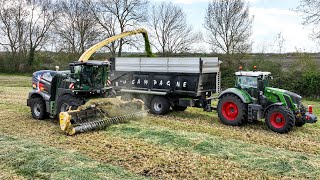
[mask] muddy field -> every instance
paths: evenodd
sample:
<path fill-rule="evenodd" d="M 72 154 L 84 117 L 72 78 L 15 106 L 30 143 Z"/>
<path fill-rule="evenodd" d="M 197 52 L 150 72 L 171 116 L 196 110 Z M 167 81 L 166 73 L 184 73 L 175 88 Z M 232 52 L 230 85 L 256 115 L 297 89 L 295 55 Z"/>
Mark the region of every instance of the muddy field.
<path fill-rule="evenodd" d="M 104 130 L 80 134 L 72 137 L 64 135 L 60 130 L 57 121 L 51 120 L 40 121 L 32 119 L 30 109 L 25 105 L 28 92 L 31 88 L 31 77 L 0 75 L 0 179 L 151 179 L 214 179 L 218 178 L 227 179 L 320 179 L 320 124 L 308 124 L 301 128 L 296 128 L 288 134 L 280 135 L 270 131 L 263 122 L 254 123 L 239 127 L 229 127 L 220 123 L 215 112 L 207 113 L 195 108 L 189 108 L 184 112 L 172 112 L 166 116 L 157 116 L 149 115 L 144 119 L 124 124 L 114 125 Z M 315 113 L 320 114 L 320 106 L 319 102 L 304 101 L 305 104 L 313 104 Z"/>

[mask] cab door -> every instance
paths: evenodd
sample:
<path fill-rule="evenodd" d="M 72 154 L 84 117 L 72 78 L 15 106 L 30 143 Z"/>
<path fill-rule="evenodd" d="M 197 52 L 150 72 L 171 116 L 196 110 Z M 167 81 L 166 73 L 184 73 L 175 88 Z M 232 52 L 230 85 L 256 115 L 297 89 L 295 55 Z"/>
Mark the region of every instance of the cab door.
<path fill-rule="evenodd" d="M 259 97 L 258 81 L 258 77 L 246 76 L 238 76 L 237 79 L 237 87 L 242 89 L 246 91 L 250 96 L 255 98 L 256 99 L 260 98 Z"/>

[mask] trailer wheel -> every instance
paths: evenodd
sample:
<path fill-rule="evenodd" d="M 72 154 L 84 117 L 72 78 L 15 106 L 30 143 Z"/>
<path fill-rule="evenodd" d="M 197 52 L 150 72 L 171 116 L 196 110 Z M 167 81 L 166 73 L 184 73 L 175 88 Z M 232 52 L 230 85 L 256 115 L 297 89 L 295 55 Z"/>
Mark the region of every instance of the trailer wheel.
<path fill-rule="evenodd" d="M 187 108 L 187 106 L 174 106 L 171 108 L 175 111 L 185 111 Z"/>
<path fill-rule="evenodd" d="M 275 106 L 273 107 L 272 107 L 268 110 L 267 115 L 265 120 L 268 127 L 270 129 L 275 132 L 282 133 L 287 133 L 292 130 L 295 124 L 295 119 L 294 115 L 291 110 L 286 107 L 282 106 Z"/>
<path fill-rule="evenodd" d="M 244 124 L 247 120 L 247 109 L 245 104 L 235 95 L 231 94 L 228 94 L 224 96 L 219 100 L 217 109 L 218 111 L 218 115 L 222 123 L 228 125 L 234 126 L 238 126 Z"/>
<path fill-rule="evenodd" d="M 66 95 L 62 96 L 62 97 L 58 99 L 57 108 L 57 114 L 59 117 L 60 112 L 65 112 L 69 110 L 69 108 L 72 110 L 76 110 L 79 106 L 83 104 L 81 100 L 71 95 Z"/>
<path fill-rule="evenodd" d="M 150 105 L 150 109 L 153 114 L 163 115 L 168 113 L 170 110 L 170 104 L 167 98 L 166 98 L 162 96 L 155 96 L 151 101 Z"/>
<path fill-rule="evenodd" d="M 36 98 L 32 98 L 30 101 L 31 112 L 34 119 L 42 120 L 47 118 L 48 116 L 48 112 L 47 114 L 46 109 L 45 100 L 44 102 L 43 98 L 39 97 L 34 97 Z"/>

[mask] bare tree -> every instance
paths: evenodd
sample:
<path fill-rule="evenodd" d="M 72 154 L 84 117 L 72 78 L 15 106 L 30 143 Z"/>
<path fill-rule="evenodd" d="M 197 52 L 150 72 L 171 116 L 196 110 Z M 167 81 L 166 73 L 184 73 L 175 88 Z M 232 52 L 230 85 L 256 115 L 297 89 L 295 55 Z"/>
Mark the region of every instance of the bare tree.
<path fill-rule="evenodd" d="M 251 49 L 251 43 L 249 39 L 251 35 L 251 31 L 253 19 L 249 14 L 249 9 L 248 4 L 246 4 L 244 0 L 213 0 L 208 4 L 208 8 L 206 9 L 205 22 L 204 26 L 208 32 L 208 37 L 207 41 L 212 47 L 214 51 L 226 53 L 227 55 L 232 54 L 247 52 Z"/>
<path fill-rule="evenodd" d="M 300 0 L 300 4 L 296 9 L 297 12 L 302 13 L 303 21 L 304 19 L 303 24 L 305 25 L 309 25 L 313 26 L 313 34 L 312 34 L 315 38 L 320 39 L 320 30 L 319 26 L 320 22 L 320 0 Z"/>
<path fill-rule="evenodd" d="M 99 31 L 94 20 L 94 18 L 90 10 L 87 6 L 86 0 L 59 0 L 57 3 L 57 13 L 54 24 L 54 32 L 58 35 L 59 43 L 61 49 L 65 49 L 69 52 L 76 54 L 83 53 L 87 47 L 93 44 L 99 34 Z"/>
<path fill-rule="evenodd" d="M 55 14 L 55 10 L 53 6 L 53 4 L 51 0 L 27 0 L 28 7 L 27 8 L 29 15 L 27 22 L 28 29 L 27 33 L 28 39 L 28 53 L 29 51 L 28 63 L 29 65 L 33 65 L 36 50 L 41 49 L 42 49 L 44 44 L 46 44 L 50 37 L 49 35 L 49 31 L 54 21 Z"/>
<path fill-rule="evenodd" d="M 123 32 L 133 29 L 146 20 L 146 15 L 148 3 L 148 0 L 98 0 L 96 1 L 88 0 L 90 9 L 91 9 L 97 23 L 101 26 L 103 30 L 106 34 L 106 36 L 110 37 Z M 135 44 L 128 38 L 125 39 L 121 39 L 118 41 L 114 42 L 108 47 L 111 53 L 114 55 L 117 53 L 120 58 L 124 45 L 131 45 Z"/>
<path fill-rule="evenodd" d="M 6 4 L 5 1 L 0 1 L 2 5 L 1 7 L 0 5 L 0 33 L 2 38 L 1 39 L 0 45 L 2 45 L 6 50 L 10 52 L 13 58 L 17 58 L 17 55 L 25 52 L 24 48 L 26 44 L 27 38 L 26 34 L 27 26 L 26 18 L 28 17 L 28 13 L 24 7 L 25 6 L 24 1 L 20 0 L 16 0 L 18 1 L 12 1 L 11 4 Z"/>
<path fill-rule="evenodd" d="M 277 48 L 277 50 L 279 54 L 283 53 L 284 49 L 284 45 L 286 40 L 285 39 L 283 36 L 284 35 L 280 32 L 281 33 L 278 33 L 275 40 L 275 44 Z"/>
<path fill-rule="evenodd" d="M 191 50 L 191 45 L 196 42 L 201 36 L 198 34 L 193 33 L 191 26 L 188 25 L 186 19 L 186 15 L 183 11 L 182 8 L 169 2 L 161 2 L 163 3 L 153 5 L 151 10 L 149 19 L 148 24 L 151 30 L 151 37 L 157 42 L 152 44 L 163 56 L 167 56 L 173 53 L 184 52 Z"/>

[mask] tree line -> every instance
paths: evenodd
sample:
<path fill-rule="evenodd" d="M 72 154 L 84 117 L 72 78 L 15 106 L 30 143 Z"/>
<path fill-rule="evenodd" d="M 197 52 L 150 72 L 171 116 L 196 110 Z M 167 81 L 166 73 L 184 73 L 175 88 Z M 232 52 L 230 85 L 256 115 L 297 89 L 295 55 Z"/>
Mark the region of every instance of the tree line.
<path fill-rule="evenodd" d="M 153 51 L 159 56 L 172 56 L 178 53 L 190 52 L 196 43 L 204 42 L 208 44 L 212 53 L 223 60 L 222 69 L 223 87 L 233 86 L 234 80 L 233 73 L 241 65 L 254 65 L 249 63 L 241 61 L 251 51 L 252 43 L 251 35 L 254 18 L 250 13 L 249 3 L 245 0 L 210 0 L 204 12 L 203 32 L 196 32 L 188 22 L 186 14 L 181 7 L 176 4 L 166 1 L 156 3 L 149 0 L 9 0 L 0 0 L 0 72 L 32 72 L 36 70 L 49 68 L 53 69 L 55 65 L 60 65 L 63 69 L 70 62 L 77 59 L 81 53 L 94 44 L 106 38 L 131 30 L 143 27 L 148 31 Z M 315 40 L 320 39 L 320 31 L 319 27 L 320 19 L 320 0 L 301 0 L 295 11 L 303 16 L 303 25 L 313 26 L 313 36 Z M 142 37 L 132 36 L 114 42 L 105 47 L 109 57 L 122 56 L 124 51 L 142 49 L 143 45 Z M 283 71 L 280 62 L 270 62 L 262 56 L 255 56 L 252 63 L 262 70 L 270 71 L 284 79 L 296 79 L 296 75 Z M 279 86 L 286 88 L 300 89 L 303 94 L 309 95 L 313 93 L 320 94 L 314 90 L 305 92 L 302 83 L 294 85 L 288 83 L 293 81 L 282 81 Z M 300 71 L 302 66 L 296 66 L 292 72 L 299 72 L 301 76 L 318 83 L 314 79 L 320 79 L 320 75 L 316 73 L 310 74 L 304 74 L 310 71 Z M 318 68 L 311 57 L 307 56 L 308 62 L 303 53 L 296 63 L 310 62 L 314 64 L 309 67 Z M 284 39 L 280 32 L 278 46 L 281 55 Z M 300 82 L 305 82 L 304 78 Z M 105 53 L 102 58 L 106 57 Z"/>
<path fill-rule="evenodd" d="M 243 0 L 213 0 L 209 2 L 205 15 L 205 21 L 203 27 L 206 31 L 205 36 L 200 32 L 195 32 L 191 25 L 188 24 L 186 14 L 181 7 L 170 2 L 165 1 L 158 3 L 152 3 L 148 0 L 9 0 L 0 0 L 0 42 L 1 50 L 6 52 L 6 57 L 28 66 L 34 66 L 36 54 L 42 51 L 46 51 L 61 52 L 76 56 L 84 52 L 87 48 L 103 39 L 131 30 L 138 28 L 143 27 L 148 31 L 151 41 L 152 48 L 161 56 L 169 56 L 176 53 L 189 52 L 192 48 L 194 43 L 203 42 L 209 43 L 212 51 L 226 54 L 243 53 L 249 52 L 251 46 L 250 37 L 253 18 L 249 13 L 248 3 Z M 142 45 L 142 41 L 136 39 L 140 37 L 128 37 L 114 42 L 106 47 L 111 56 L 122 56 L 123 48 L 132 49 L 139 49 Z"/>

